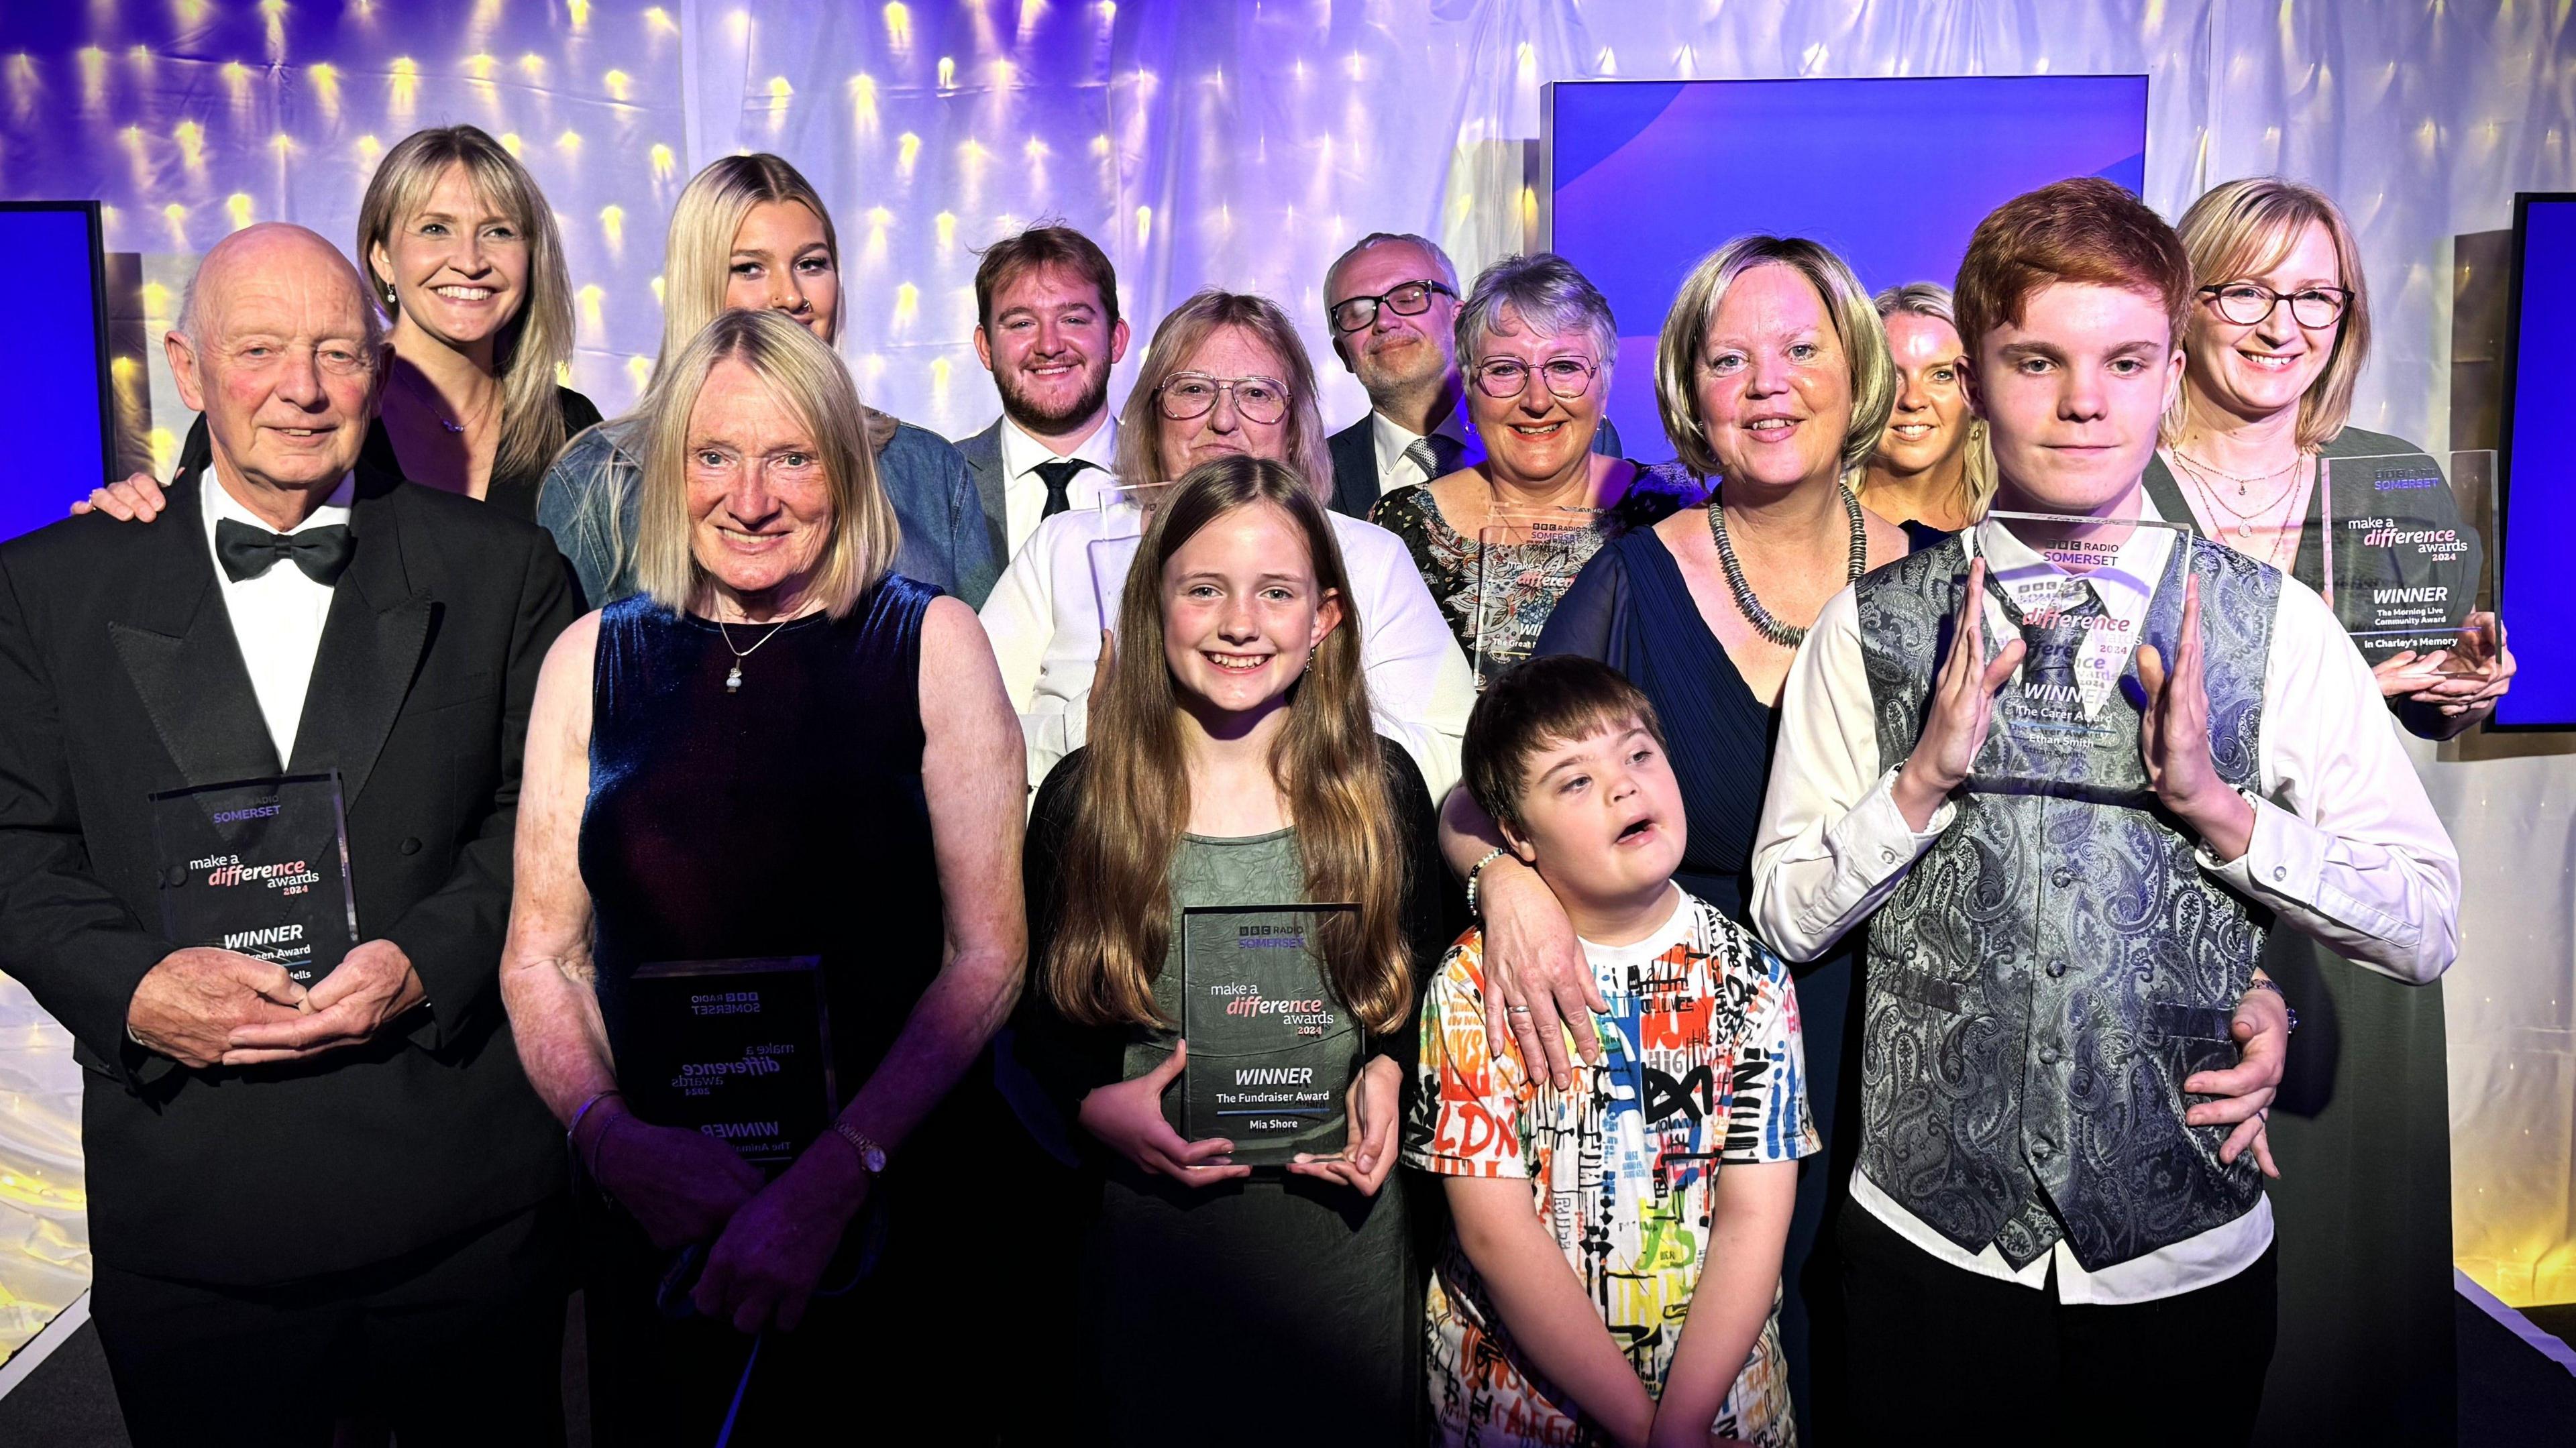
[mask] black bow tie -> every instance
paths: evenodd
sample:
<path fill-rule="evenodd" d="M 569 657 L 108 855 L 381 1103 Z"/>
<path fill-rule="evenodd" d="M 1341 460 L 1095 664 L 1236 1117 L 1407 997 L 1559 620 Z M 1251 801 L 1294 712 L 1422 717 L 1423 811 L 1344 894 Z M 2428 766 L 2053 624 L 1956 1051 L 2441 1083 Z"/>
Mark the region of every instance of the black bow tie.
<path fill-rule="evenodd" d="M 216 527 L 215 550 L 228 578 L 236 582 L 265 575 L 280 559 L 290 559 L 311 580 L 327 588 L 334 585 L 354 555 L 354 541 L 345 525 L 326 525 L 291 534 L 277 533 L 232 520 L 219 520 Z"/>

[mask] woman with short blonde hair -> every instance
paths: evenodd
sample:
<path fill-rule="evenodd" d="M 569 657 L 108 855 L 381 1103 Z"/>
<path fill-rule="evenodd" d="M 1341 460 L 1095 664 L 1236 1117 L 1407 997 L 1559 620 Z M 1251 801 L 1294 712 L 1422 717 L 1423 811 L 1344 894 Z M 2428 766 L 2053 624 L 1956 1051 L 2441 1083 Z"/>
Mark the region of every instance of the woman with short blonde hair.
<path fill-rule="evenodd" d="M 646 426 L 640 526 L 645 589 L 574 622 L 546 655 L 529 719 L 500 990 L 528 1081 L 566 1129 L 581 1190 L 584 1285 L 596 1433 L 608 1443 L 788 1442 L 848 1409 L 854 1372 L 936 1403 L 963 1401 L 977 1359 L 954 1348 L 977 1330 L 1001 1279 L 938 1250 L 945 1233 L 1006 1234 L 1003 1199 L 958 1201 L 956 1185 L 989 1168 L 1003 1118 L 988 1073 L 972 1069 L 1017 996 L 1024 958 L 1021 746 L 983 633 L 963 603 L 888 568 L 897 526 L 874 481 L 854 390 L 823 341 L 785 315 L 724 311 L 673 355 Z M 715 1055 L 718 1068 L 766 1071 L 781 1090 L 766 1107 L 707 1096 L 679 1078 Z M 719 1047 L 694 1037 L 708 999 L 759 1012 L 756 1036 Z"/>
<path fill-rule="evenodd" d="M 1734 239 L 1704 257 L 1685 278 L 1668 313 L 1658 345 L 1656 368 L 1657 405 L 1680 460 L 1700 477 L 1718 477 L 1724 471 L 1699 411 L 1695 366 L 1722 305 L 1738 279 L 1759 266 L 1782 265 L 1799 275 L 1822 301 L 1848 370 L 1849 418 L 1840 449 L 1842 479 L 1849 483 L 1874 447 L 1893 409 L 1896 383 L 1883 325 L 1867 291 L 1840 255 L 1812 240 L 1753 235 Z"/>
<path fill-rule="evenodd" d="M 1537 643 L 1536 654 L 1577 654 L 1609 664 L 1643 689 L 1663 723 L 1687 825 L 1678 883 L 1744 924 L 1754 839 L 1770 777 L 1777 701 L 1806 631 L 1830 599 L 1866 571 L 1907 554 L 1907 533 L 1864 509 L 1850 488 L 1891 415 L 1895 386 L 1886 338 L 1868 294 L 1840 256 L 1807 239 L 1748 235 L 1703 257 L 1682 284 L 1662 332 L 1655 367 L 1659 409 L 1684 466 L 1714 484 L 1706 502 L 1604 544 L 1563 594 Z M 1507 854 L 1481 865 L 1479 892 L 1488 940 L 1489 1033 L 1516 1035 L 1528 1061 L 1565 1062 L 1561 1019 L 1591 991 L 1590 974 L 1565 913 L 1536 873 Z M 1802 1175 L 1787 1239 L 1780 1326 L 1793 1397 L 1812 1415 L 1811 1377 L 1832 1385 L 1840 1334 L 1814 1331 L 1811 1286 L 1833 1280 L 1832 1270 L 1808 1271 L 1826 1215 L 1845 1183 L 1828 1171 Z M 1857 954 L 1849 942 L 1800 970 L 1797 983 L 1815 1112 L 1850 1150 L 1859 1113 L 1834 1114 L 1835 1082 L 1850 1033 Z M 1503 842 L 1483 813 L 1454 800 L 1443 821 L 1444 854 L 1464 874 Z"/>
<path fill-rule="evenodd" d="M 652 391 L 653 407 L 645 416 L 636 549 L 639 590 L 673 611 L 701 607 L 708 573 L 693 548 L 691 418 L 714 370 L 722 363 L 740 364 L 803 424 L 816 445 L 833 523 L 814 568 L 810 591 L 826 612 L 840 618 L 890 571 L 900 545 L 899 521 L 879 486 L 861 405 L 845 369 L 834 354 L 808 331 L 774 312 L 721 312 L 682 348 Z"/>

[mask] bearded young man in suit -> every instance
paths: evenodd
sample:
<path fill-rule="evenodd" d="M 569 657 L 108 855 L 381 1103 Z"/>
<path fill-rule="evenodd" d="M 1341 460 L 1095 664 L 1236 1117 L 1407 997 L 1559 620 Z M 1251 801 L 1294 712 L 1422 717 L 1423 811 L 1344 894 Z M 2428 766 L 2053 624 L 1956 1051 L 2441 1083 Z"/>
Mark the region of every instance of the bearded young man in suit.
<path fill-rule="evenodd" d="M 578 610 L 564 565 L 544 532 L 475 502 L 374 473 L 357 462 L 387 357 L 372 304 L 350 262 L 309 230 L 270 223 L 236 232 L 206 255 L 166 349 L 183 399 L 207 415 L 214 451 L 206 475 L 176 481 L 158 527 L 76 516 L 0 547 L 0 964 L 72 1033 L 85 1068 L 84 1128 L 95 1274 L 91 1309 L 135 1444 L 328 1444 L 352 1420 L 389 1421 L 406 1444 L 561 1442 L 557 1386 L 566 1281 L 561 1136 L 522 1076 L 496 990 L 525 723 L 544 652 Z M 220 782 L 337 770 L 359 942 L 306 989 L 274 963 L 164 935 L 152 793 Z"/>
<path fill-rule="evenodd" d="M 1096 505 L 1102 490 L 1114 485 L 1115 425 L 1107 399 L 1111 369 L 1125 353 L 1130 329 L 1120 315 L 1114 267 L 1094 241 L 1070 227 L 1043 224 L 997 243 L 982 254 L 974 283 L 978 307 L 976 353 L 993 377 L 1002 402 L 1002 416 L 984 430 L 957 442 L 976 483 L 999 564 L 1005 568 L 1047 515 Z"/>
<path fill-rule="evenodd" d="M 1463 381 L 1456 366 L 1455 313 L 1462 294 L 1455 266 L 1440 246 L 1419 235 L 1381 232 L 1365 235 L 1331 265 L 1325 281 L 1327 316 L 1335 352 L 1371 398 L 1372 412 L 1327 440 L 1334 470 L 1331 509 L 1365 521 L 1381 495 L 1475 465 L 1485 454 L 1463 410 Z M 1602 418 L 1591 451 L 1622 457 L 1619 435 L 1607 417 Z"/>

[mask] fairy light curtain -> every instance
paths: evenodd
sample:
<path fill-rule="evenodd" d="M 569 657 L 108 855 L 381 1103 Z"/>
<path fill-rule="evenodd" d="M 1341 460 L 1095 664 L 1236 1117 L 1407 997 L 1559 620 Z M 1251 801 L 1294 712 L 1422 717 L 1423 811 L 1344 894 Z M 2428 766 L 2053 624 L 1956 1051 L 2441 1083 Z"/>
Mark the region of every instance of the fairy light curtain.
<path fill-rule="evenodd" d="M 468 120 L 504 137 L 545 186 L 567 238 L 579 329 L 571 382 L 613 414 L 633 401 L 658 343 L 661 239 L 671 201 L 696 166 L 734 149 L 773 149 L 798 163 L 831 201 L 845 251 L 846 350 L 870 402 L 952 436 L 978 429 L 998 410 L 969 342 L 975 248 L 1040 216 L 1067 219 L 1104 243 L 1139 331 L 1202 285 L 1258 290 L 1279 298 L 1304 325 L 1337 424 L 1366 405 L 1330 353 L 1317 290 L 1329 259 L 1366 230 L 1419 230 L 1447 241 L 1464 272 L 1528 244 L 1540 85 L 1558 79 L 2145 72 L 2152 78 L 2147 200 L 2173 216 L 2209 181 L 2278 170 L 2325 186 L 2352 212 L 2372 270 L 2379 342 L 2354 421 L 2442 448 L 2448 441 L 2453 236 L 2507 226 L 2514 190 L 2575 187 L 2566 6 L 2506 0 L 2363 6 L 2308 0 L 1914 0 L 1716 0 L 1646 6 L 1618 0 L 904 0 L 822 5 L 798 0 L 64 0 L 0 13 L 0 196 L 100 198 L 134 314 L 120 318 L 114 387 L 131 459 L 166 466 L 187 423 L 157 349 L 198 254 L 251 220 L 292 219 L 348 245 L 364 180 L 385 147 L 419 125 Z M 2464 957 L 2450 984 L 2458 1256 L 2510 1302 L 2576 1300 L 2576 885 L 2576 778 L 2555 758 L 2423 763 L 2473 880 Z M 0 1292 L 0 1338 L 59 1307 L 79 1262 L 76 1181 L 63 1165 L 74 1077 L 38 1064 L 46 1031 L 17 996 L 0 1008 Z M 1884 155 L 1853 158 L 1855 186 L 1939 186 L 1944 161 L 1890 135 Z M 1764 149 L 1746 137 L 1740 173 L 1673 177 L 1674 186 L 1759 186 Z M 92 479 L 8 479 L 72 497 Z M 1639 195 L 1635 224 L 1656 225 L 1656 197 Z"/>

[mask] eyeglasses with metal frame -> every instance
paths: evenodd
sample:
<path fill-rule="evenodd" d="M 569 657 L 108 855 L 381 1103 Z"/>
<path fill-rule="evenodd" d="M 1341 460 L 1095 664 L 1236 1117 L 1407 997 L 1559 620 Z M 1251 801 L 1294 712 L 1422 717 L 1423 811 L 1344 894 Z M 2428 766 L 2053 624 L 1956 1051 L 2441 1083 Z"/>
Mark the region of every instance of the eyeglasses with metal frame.
<path fill-rule="evenodd" d="M 1279 379 L 1258 375 L 1223 379 L 1204 373 L 1183 371 L 1171 374 L 1158 386 L 1155 398 L 1162 416 L 1173 421 L 1186 421 L 1206 415 L 1216 404 L 1220 394 L 1231 394 L 1235 411 L 1243 419 L 1263 425 L 1279 422 L 1288 410 L 1289 388 Z"/>
<path fill-rule="evenodd" d="M 1517 358 L 1493 358 L 1476 365 L 1473 375 L 1478 390 L 1490 398 L 1507 401 L 1525 394 L 1533 370 L 1540 374 L 1549 393 L 1562 400 L 1580 397 L 1587 391 L 1600 365 L 1590 358 L 1566 355 L 1546 359 L 1535 368 Z"/>

